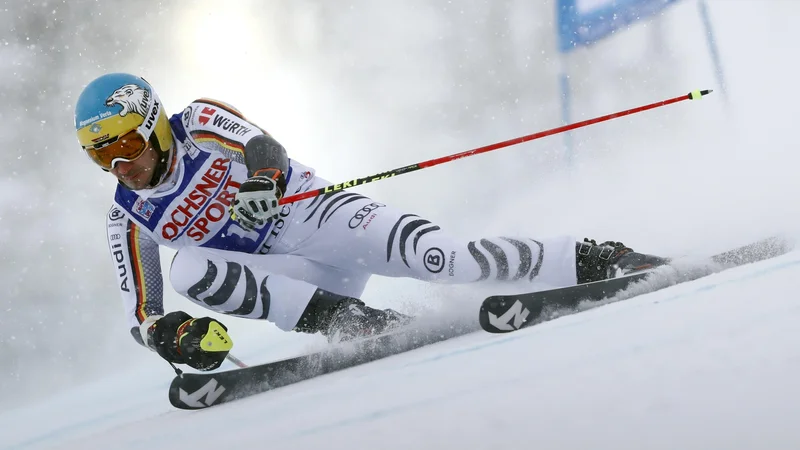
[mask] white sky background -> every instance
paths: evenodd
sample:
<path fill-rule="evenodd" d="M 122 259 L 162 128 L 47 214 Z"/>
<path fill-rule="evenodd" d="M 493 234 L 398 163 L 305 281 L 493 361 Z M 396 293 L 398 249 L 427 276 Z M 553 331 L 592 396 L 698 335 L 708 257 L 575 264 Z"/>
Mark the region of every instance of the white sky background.
<path fill-rule="evenodd" d="M 560 64 L 552 31 L 552 3 L 531 6 L 528 1 L 509 1 L 507 12 L 489 26 L 491 6 L 503 3 L 415 1 L 399 3 L 363 0 L 327 10 L 326 21 L 319 20 L 327 2 L 250 2 L 177 1 L 150 11 L 143 41 L 126 62 L 114 67 L 77 58 L 70 63 L 83 72 L 74 83 L 84 83 L 107 70 L 141 73 L 155 86 L 168 109 L 177 113 L 196 97 L 213 97 L 233 104 L 284 144 L 291 157 L 316 168 L 319 175 L 336 182 L 516 137 L 560 125 L 557 76 Z M 541 236 L 564 233 L 622 241 L 639 249 L 662 253 L 704 253 L 777 231 L 797 232 L 798 219 L 794 111 L 797 103 L 794 18 L 800 13 L 800 4 L 791 0 L 718 0 L 709 2 L 730 91 L 730 105 L 726 108 L 720 90 L 700 102 L 686 102 L 593 127 L 575 134 L 578 150 L 574 166 L 565 165 L 559 136 L 439 166 L 362 188 L 364 193 L 426 217 L 457 234 L 472 237 L 490 234 Z M 575 93 L 575 121 L 707 88 L 717 88 L 695 2 L 686 0 L 669 9 L 658 22 L 645 22 L 569 59 Z M 65 271 L 73 270 L 72 282 L 63 281 L 64 297 L 53 298 L 53 311 L 63 306 L 73 284 L 101 286 L 98 302 L 119 302 L 107 258 L 103 221 L 114 187 L 113 178 L 80 159 L 72 135 L 65 135 L 54 166 L 74 168 L 67 182 L 55 189 L 78 197 L 68 215 L 58 208 L 63 251 L 51 277 L 63 279 Z M 91 344 L 64 345 L 62 352 L 92 352 L 98 361 L 119 364 L 151 364 L 154 356 L 136 347 L 129 335 L 119 307 L 77 331 Z M 408 280 L 375 279 L 364 296 L 374 305 L 402 307 L 456 305 L 460 297 L 477 295 L 470 288 L 431 286 Z M 270 325 L 227 318 L 233 336 L 263 334 L 265 339 L 287 339 Z M 18 214 L 26 194 L 43 187 L 31 187 L 3 200 L 4 215 Z M 68 123 L 78 86 L 72 86 L 68 96 L 55 101 Z M 167 306 L 206 314 L 168 291 Z M 24 289 L 13 294 L 21 309 L 26 301 Z M 17 266 L 36 267 L 35 253 Z M 36 222 L 30 228 L 54 229 L 51 222 Z M 53 370 L 48 363 L 33 359 L 42 371 Z M 0 236 L 10 235 L 5 221 L 0 221 Z M 11 175 L 3 185 L 19 186 L 19 180 Z M 109 367 L 87 369 L 87 377 Z M 122 42 L 120 52 L 135 44 Z M 30 333 L 44 333 L 32 324 Z M 164 252 L 165 269 L 171 253 Z"/>

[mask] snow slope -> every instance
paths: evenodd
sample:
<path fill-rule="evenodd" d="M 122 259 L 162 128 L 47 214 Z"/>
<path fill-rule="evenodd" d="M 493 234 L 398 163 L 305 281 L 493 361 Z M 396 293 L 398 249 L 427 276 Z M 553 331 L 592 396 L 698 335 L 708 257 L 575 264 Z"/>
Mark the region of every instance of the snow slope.
<path fill-rule="evenodd" d="M 0 415 L 0 448 L 17 449 L 174 449 L 178 448 L 405 449 L 494 449 L 501 448 L 596 449 L 800 449 L 799 407 L 800 389 L 800 305 L 795 294 L 800 272 L 800 251 L 782 257 L 734 269 L 692 282 L 561 318 L 510 335 L 493 335 L 481 332 L 204 411 L 188 412 L 172 409 L 165 396 L 171 376 L 166 370 L 141 370 L 73 390 L 44 403 Z"/>

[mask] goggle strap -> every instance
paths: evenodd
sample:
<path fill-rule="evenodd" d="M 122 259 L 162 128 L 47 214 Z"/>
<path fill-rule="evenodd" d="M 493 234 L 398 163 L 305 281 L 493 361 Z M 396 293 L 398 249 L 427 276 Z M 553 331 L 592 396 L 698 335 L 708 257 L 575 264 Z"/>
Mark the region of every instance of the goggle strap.
<path fill-rule="evenodd" d="M 144 138 L 147 143 L 155 130 L 162 108 L 160 100 L 155 93 L 155 92 L 151 90 L 150 101 L 147 109 L 147 113 L 141 125 L 137 129 Z"/>

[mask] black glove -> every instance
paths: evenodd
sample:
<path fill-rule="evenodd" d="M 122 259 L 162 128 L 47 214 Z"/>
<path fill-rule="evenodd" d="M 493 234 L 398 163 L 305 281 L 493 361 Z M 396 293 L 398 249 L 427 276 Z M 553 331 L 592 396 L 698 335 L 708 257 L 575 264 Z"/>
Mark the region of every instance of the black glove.
<path fill-rule="evenodd" d="M 227 328 L 221 323 L 209 317 L 193 318 L 183 311 L 175 311 L 160 318 L 147 329 L 148 344 L 155 349 L 158 354 L 170 362 L 181 364 L 186 364 L 198 370 L 212 370 L 218 368 L 222 363 L 232 347 L 233 343 L 227 332 Z"/>
<path fill-rule="evenodd" d="M 269 219 L 277 219 L 280 212 L 280 206 L 278 202 L 283 195 L 286 188 L 286 182 L 284 174 L 278 169 L 262 169 L 255 172 L 253 176 L 242 183 L 230 207 L 230 213 L 232 218 L 245 228 L 251 230 L 263 226 Z"/>

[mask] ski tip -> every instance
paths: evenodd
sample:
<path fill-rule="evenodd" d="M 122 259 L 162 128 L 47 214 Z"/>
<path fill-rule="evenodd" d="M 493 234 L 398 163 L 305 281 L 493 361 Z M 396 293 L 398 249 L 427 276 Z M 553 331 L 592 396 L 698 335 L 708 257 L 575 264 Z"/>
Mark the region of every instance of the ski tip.
<path fill-rule="evenodd" d="M 713 90 L 709 89 L 707 90 L 696 90 L 689 93 L 688 95 L 690 99 L 695 100 L 702 98 L 704 96 L 709 94 L 713 92 Z"/>

